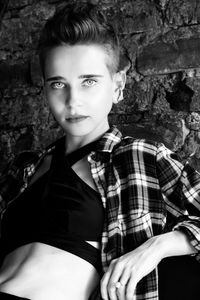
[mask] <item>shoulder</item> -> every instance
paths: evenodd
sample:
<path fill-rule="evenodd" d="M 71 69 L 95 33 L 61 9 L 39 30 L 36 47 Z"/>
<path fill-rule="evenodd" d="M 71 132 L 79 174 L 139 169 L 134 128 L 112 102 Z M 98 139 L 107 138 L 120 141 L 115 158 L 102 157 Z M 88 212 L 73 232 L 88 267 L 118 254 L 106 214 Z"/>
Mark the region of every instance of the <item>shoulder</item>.
<path fill-rule="evenodd" d="M 36 163 L 39 159 L 42 156 L 43 152 L 42 150 L 38 150 L 34 151 L 23 151 L 17 154 L 14 159 L 10 162 L 10 168 L 16 169 L 16 170 L 25 168 L 26 167 L 29 165 Z"/>
<path fill-rule="evenodd" d="M 119 143 L 115 146 L 113 150 L 113 154 L 117 154 L 115 155 L 122 153 L 122 154 L 133 153 L 146 153 L 154 155 L 159 151 L 160 147 L 163 147 L 164 150 L 165 146 L 161 143 L 152 140 L 142 139 L 136 139 L 130 136 L 123 136 Z"/>
<path fill-rule="evenodd" d="M 115 146 L 112 153 L 112 161 L 114 165 L 121 169 L 121 168 L 126 169 L 127 169 L 129 173 L 132 167 L 135 170 L 139 169 L 141 170 L 149 168 L 151 168 L 155 169 L 156 167 L 157 155 L 159 146 L 158 142 L 150 140 L 144 139 L 136 139 L 132 137 L 128 136 L 124 136 L 126 137 L 122 137 L 121 141 L 117 144 Z"/>
<path fill-rule="evenodd" d="M 46 147 L 42 149 L 34 150 L 26 150 L 19 153 L 14 157 L 14 159 L 9 162 L 7 167 L 4 172 L 4 173 L 8 173 L 14 176 L 14 177 L 18 175 L 21 171 L 26 169 L 31 171 L 31 169 L 38 165 L 38 164 L 52 154 L 56 148 L 60 143 L 62 139 L 63 138 L 61 138 L 52 143 Z"/>
<path fill-rule="evenodd" d="M 0 177 L 0 199 L 10 199 L 14 197 L 19 191 L 24 189 L 28 184 L 40 166 L 46 161 L 48 161 L 54 150 L 59 142 L 58 140 L 42 150 L 28 151 L 23 151 L 16 155 L 13 160 L 9 162 L 7 166 L 3 171 Z"/>
<path fill-rule="evenodd" d="M 144 166 L 144 168 L 150 167 L 162 169 L 166 169 L 167 168 L 172 169 L 183 170 L 183 164 L 179 156 L 174 152 L 170 149 L 166 147 L 163 143 L 151 140 L 145 139 L 135 139 L 131 137 L 123 137 L 113 153 L 114 159 L 120 161 L 129 165 L 133 164 L 133 165 L 141 167 Z"/>

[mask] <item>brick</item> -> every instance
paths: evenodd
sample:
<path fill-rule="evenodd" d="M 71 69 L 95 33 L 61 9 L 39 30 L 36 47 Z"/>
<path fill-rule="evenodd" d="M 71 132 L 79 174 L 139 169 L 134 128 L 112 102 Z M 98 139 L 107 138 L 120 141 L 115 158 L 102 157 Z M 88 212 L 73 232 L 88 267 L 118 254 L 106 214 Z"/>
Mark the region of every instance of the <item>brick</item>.
<path fill-rule="evenodd" d="M 150 45 L 144 48 L 142 52 L 139 55 L 137 61 L 137 68 L 138 72 L 144 75 L 149 75 L 166 74 L 181 71 L 185 69 L 192 68 L 200 68 L 200 38 L 191 38 L 189 39 L 180 39 L 173 43 L 165 43 L 161 41 L 157 41 Z"/>
<path fill-rule="evenodd" d="M 21 0 L 19 1 L 9 1 L 9 3 L 8 8 L 11 9 L 18 9 L 25 6 L 33 4 L 33 0 Z"/>
<path fill-rule="evenodd" d="M 31 58 L 30 67 L 30 71 L 31 81 L 34 86 L 39 86 L 37 85 L 41 86 L 43 83 L 41 70 L 38 56 L 33 56 L 32 60 Z"/>
<path fill-rule="evenodd" d="M 199 146 L 197 141 L 196 138 L 196 131 L 191 130 L 187 137 L 186 136 L 185 142 L 183 146 L 182 150 L 185 156 L 185 157 L 189 157 L 195 154 L 195 153 L 198 149 Z"/>
<path fill-rule="evenodd" d="M 200 112 L 200 100 L 199 102 L 200 96 L 200 69 L 196 69 L 194 70 L 186 70 L 183 74 L 184 78 L 185 78 L 184 80 L 187 86 L 192 89 L 193 93 L 190 104 L 189 111 L 190 112 Z"/>
<path fill-rule="evenodd" d="M 161 24 L 161 20 L 159 14 L 153 1 L 146 1 L 136 0 L 134 1 L 126 1 L 120 5 L 120 11 L 118 16 L 117 14 L 117 16 L 120 32 L 128 34 L 129 33 L 137 33 L 153 31 L 159 31 L 159 27 Z M 120 16 L 123 14 L 123 18 Z"/>
<path fill-rule="evenodd" d="M 0 1 L 0 23 L 2 19 L 4 15 L 4 14 L 6 11 L 8 6 L 9 0 L 3 0 L 5 1 Z"/>
<path fill-rule="evenodd" d="M 27 64 L 15 65 L 8 65 L 10 64 L 5 62 L 0 64 L 0 87 L 4 87 L 4 88 L 12 83 L 13 85 L 18 82 L 20 81 L 21 82 L 27 83 L 29 78 L 29 69 Z"/>
<path fill-rule="evenodd" d="M 168 24 L 171 24 L 179 26 L 184 26 L 187 24 L 196 24 L 200 22 L 200 1 L 198 0 L 174 0 L 172 1 L 168 1 L 168 4 L 166 8 L 165 14 L 166 18 L 166 22 L 168 22 Z"/>
<path fill-rule="evenodd" d="M 124 134 L 131 136 L 135 138 L 144 138 L 148 140 L 152 140 L 157 141 L 163 143 L 170 149 L 174 151 L 177 150 L 177 145 L 180 145 L 180 140 L 179 142 L 180 136 L 179 131 L 175 130 L 173 131 L 163 126 L 158 126 L 157 128 L 153 128 L 151 125 L 153 124 L 144 124 L 138 125 L 140 124 L 136 124 L 134 125 L 130 124 L 128 125 L 124 125 L 120 127 L 120 125 L 117 126 L 119 127 Z"/>
<path fill-rule="evenodd" d="M 166 99 L 169 103 L 170 104 L 170 108 L 177 111 L 190 111 L 190 106 L 194 92 L 186 83 L 184 79 L 183 81 L 180 81 L 175 84 L 172 89 L 172 92 L 166 92 Z"/>
<path fill-rule="evenodd" d="M 190 113 L 186 119 L 186 123 L 187 127 L 191 130 L 195 130 L 196 131 L 200 130 L 200 114 L 196 112 L 192 112 L 191 115 Z"/>

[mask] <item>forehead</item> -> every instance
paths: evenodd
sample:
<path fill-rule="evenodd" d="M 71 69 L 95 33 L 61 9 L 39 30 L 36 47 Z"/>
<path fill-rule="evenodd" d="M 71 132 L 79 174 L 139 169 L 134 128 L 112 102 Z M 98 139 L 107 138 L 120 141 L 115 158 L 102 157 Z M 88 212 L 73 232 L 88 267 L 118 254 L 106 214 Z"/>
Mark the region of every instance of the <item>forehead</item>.
<path fill-rule="evenodd" d="M 105 73 L 109 73 L 108 64 L 109 66 L 109 57 L 108 53 L 104 47 L 99 45 L 61 45 L 63 46 L 58 46 L 48 51 L 45 62 L 45 77 L 49 75 L 60 75 L 69 74 L 80 75 L 83 73 L 94 74 L 97 72 Z"/>

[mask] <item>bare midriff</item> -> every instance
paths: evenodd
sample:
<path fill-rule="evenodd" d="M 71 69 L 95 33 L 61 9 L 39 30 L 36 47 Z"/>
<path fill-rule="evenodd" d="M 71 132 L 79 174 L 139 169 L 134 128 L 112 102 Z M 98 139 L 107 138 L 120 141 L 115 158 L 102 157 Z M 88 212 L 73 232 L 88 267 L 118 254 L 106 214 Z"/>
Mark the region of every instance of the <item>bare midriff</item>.
<path fill-rule="evenodd" d="M 65 299 L 88 300 L 89 296 L 100 280 L 97 270 L 88 262 L 77 256 L 63 250 L 41 243 L 31 243 L 18 248 L 6 256 L 0 271 L 0 291 L 33 300 L 42 300 L 46 299 L 51 300 L 67 300 Z M 98 242 L 88 242 L 97 248 L 99 248 Z"/>

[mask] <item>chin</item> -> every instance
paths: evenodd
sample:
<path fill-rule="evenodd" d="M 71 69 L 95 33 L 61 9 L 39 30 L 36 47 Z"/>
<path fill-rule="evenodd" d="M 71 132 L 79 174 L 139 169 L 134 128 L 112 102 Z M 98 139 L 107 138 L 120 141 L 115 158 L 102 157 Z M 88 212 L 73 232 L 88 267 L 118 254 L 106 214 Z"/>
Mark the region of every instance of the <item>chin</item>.
<path fill-rule="evenodd" d="M 66 134 L 71 136 L 78 137 L 89 135 L 92 131 L 93 130 L 84 130 L 82 127 L 82 129 L 80 128 L 76 130 L 71 130 L 67 129 L 69 130 L 63 128 Z"/>

